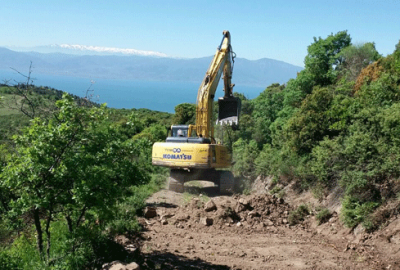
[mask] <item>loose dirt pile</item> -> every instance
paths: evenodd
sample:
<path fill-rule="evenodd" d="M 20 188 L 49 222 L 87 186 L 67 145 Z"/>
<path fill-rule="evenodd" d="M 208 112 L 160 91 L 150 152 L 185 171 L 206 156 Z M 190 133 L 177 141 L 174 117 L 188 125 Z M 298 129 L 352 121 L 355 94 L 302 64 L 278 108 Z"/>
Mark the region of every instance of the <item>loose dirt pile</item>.
<path fill-rule="evenodd" d="M 238 228 L 242 227 L 250 231 L 264 231 L 268 227 L 275 228 L 278 226 L 288 224 L 288 216 L 291 208 L 285 201 L 274 196 L 264 194 L 247 197 L 215 197 L 206 202 L 201 197 L 192 199 L 187 205 L 176 208 L 158 208 L 157 215 L 161 225 L 171 224 L 178 228 L 182 229 L 187 228 L 198 229 L 206 231 L 215 229 L 216 226 L 218 229 Z M 147 212 L 153 211 L 151 207 L 148 207 Z"/>
<path fill-rule="evenodd" d="M 194 194 L 186 193 L 182 194 L 164 190 L 153 195 L 148 201 L 148 206 L 145 210 L 144 217 L 139 220 L 144 229 L 140 238 L 130 239 L 122 237 L 117 240 L 129 251 L 137 253 L 137 262 L 142 270 L 151 269 L 400 269 L 400 217 L 393 216 L 386 227 L 372 234 L 366 233 L 361 226 L 351 229 L 343 227 L 337 213 L 333 212 L 329 219 L 319 226 L 312 213 L 296 224 L 291 223 L 291 214 L 297 209 L 291 205 L 290 196 L 286 196 L 285 200 L 269 194 L 263 193 L 246 196 L 217 196 L 215 192 L 207 192 L 207 188 L 199 189 L 206 196 L 198 195 L 198 190 Z"/>
<path fill-rule="evenodd" d="M 148 207 L 145 212 L 146 218 L 139 220 L 145 229 L 141 246 L 141 269 L 399 269 L 400 244 L 395 244 L 398 236 L 392 237 L 391 254 L 381 254 L 382 242 L 377 243 L 378 236 L 374 236 L 342 227 L 336 213 L 324 224 L 318 226 L 313 216 L 309 216 L 299 223 L 293 226 L 289 224 L 289 217 L 294 208 L 284 200 L 268 194 L 261 194 L 246 196 L 216 196 L 209 198 L 201 195 L 188 199 L 186 194 L 182 194 L 164 190 L 150 198 Z"/>

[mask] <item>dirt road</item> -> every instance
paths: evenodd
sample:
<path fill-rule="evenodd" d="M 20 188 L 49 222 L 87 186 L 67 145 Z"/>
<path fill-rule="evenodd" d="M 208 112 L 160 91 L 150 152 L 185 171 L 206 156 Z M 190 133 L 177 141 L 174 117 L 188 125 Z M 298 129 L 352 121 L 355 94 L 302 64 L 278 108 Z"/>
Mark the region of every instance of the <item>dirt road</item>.
<path fill-rule="evenodd" d="M 288 215 L 294 208 L 284 200 L 268 194 L 243 196 L 215 196 L 211 187 L 197 190 L 194 194 L 202 193 L 207 195 L 180 194 L 166 190 L 154 194 L 148 201 L 149 206 L 156 210 L 157 216 L 139 220 L 145 228 L 141 250 L 144 256 L 143 269 L 399 269 L 400 242 L 385 240 L 384 232 L 373 235 L 361 233 L 355 235 L 354 231 L 343 227 L 335 214 L 324 224 L 317 226 L 312 214 L 299 224 L 289 226 Z"/>

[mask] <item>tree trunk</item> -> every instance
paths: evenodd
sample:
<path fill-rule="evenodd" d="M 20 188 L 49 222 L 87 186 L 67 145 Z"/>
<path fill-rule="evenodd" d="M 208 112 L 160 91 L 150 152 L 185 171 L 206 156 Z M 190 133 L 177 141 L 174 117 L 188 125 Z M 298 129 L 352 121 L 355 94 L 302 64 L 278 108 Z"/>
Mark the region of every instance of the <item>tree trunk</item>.
<path fill-rule="evenodd" d="M 33 211 L 34 219 L 35 226 L 37 234 L 37 246 L 38 250 L 42 257 L 43 251 L 43 234 L 40 221 L 39 213 L 39 209 L 35 208 Z"/>
<path fill-rule="evenodd" d="M 50 211 L 49 215 L 46 222 L 46 226 L 45 230 L 47 238 L 47 248 L 46 250 L 47 258 L 48 262 L 50 259 L 50 255 L 51 239 L 51 234 L 49 229 L 52 216 L 52 211 Z"/>
<path fill-rule="evenodd" d="M 66 218 L 67 223 L 69 232 L 72 233 L 73 231 L 72 219 L 71 218 L 68 214 L 65 218 Z"/>
<path fill-rule="evenodd" d="M 81 211 L 81 213 L 76 223 L 76 224 L 77 229 L 80 225 L 80 221 L 81 222 L 85 214 L 87 208 L 85 205 Z"/>

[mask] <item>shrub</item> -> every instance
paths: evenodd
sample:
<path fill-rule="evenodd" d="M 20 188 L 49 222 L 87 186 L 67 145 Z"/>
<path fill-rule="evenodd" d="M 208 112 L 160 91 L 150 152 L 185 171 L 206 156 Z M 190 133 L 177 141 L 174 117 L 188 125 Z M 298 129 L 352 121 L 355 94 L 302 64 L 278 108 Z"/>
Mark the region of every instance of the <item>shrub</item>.
<path fill-rule="evenodd" d="M 301 204 L 297 209 L 290 212 L 288 219 L 290 225 L 294 225 L 299 223 L 304 220 L 305 217 L 310 214 L 310 212 L 308 206 L 304 204 Z"/>
<path fill-rule="evenodd" d="M 19 267 L 17 259 L 11 256 L 4 250 L 0 250 L 0 269 L 5 270 L 18 270 L 23 268 Z"/>
<path fill-rule="evenodd" d="M 370 215 L 379 204 L 379 203 L 369 201 L 362 203 L 358 199 L 353 197 L 349 195 L 346 195 L 343 200 L 342 203 L 341 217 L 345 225 L 349 227 L 353 227 L 362 222 L 367 221 Z"/>
<path fill-rule="evenodd" d="M 318 212 L 316 216 L 316 221 L 317 219 L 318 225 L 319 225 L 328 221 L 332 215 L 330 211 L 328 210 L 330 209 L 324 208 L 319 211 Z"/>
<path fill-rule="evenodd" d="M 234 143 L 233 148 L 233 158 L 235 163 L 233 168 L 235 175 L 239 175 L 243 176 L 247 178 L 251 178 L 255 177 L 255 161 L 259 153 L 259 150 L 256 141 L 252 140 L 248 142 L 242 139 L 240 139 Z"/>

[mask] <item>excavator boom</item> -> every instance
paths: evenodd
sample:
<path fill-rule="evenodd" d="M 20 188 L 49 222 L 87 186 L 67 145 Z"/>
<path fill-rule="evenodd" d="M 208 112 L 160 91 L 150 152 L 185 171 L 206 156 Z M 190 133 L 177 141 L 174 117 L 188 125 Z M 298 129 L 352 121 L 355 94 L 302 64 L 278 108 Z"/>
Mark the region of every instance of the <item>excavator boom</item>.
<path fill-rule="evenodd" d="M 206 138 L 214 139 L 214 132 L 211 119 L 212 115 L 212 109 L 214 97 L 222 74 L 223 74 L 224 86 L 224 96 L 218 99 L 219 107 L 217 124 L 221 124 L 238 125 L 240 110 L 241 106 L 240 99 L 233 96 L 233 90 L 234 84 L 231 83 L 234 60 L 235 55 L 232 50 L 231 41 L 231 37 L 229 31 L 224 31 L 221 43 L 217 50 L 213 59 L 199 88 L 197 100 L 196 117 L 196 124 L 190 128 L 196 131 L 197 135 Z"/>

